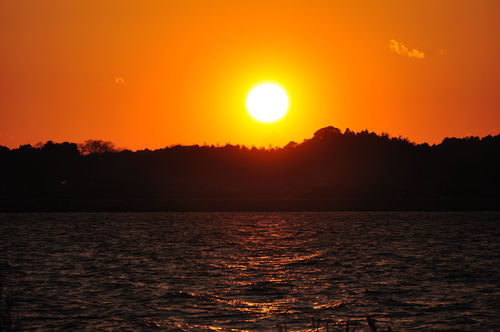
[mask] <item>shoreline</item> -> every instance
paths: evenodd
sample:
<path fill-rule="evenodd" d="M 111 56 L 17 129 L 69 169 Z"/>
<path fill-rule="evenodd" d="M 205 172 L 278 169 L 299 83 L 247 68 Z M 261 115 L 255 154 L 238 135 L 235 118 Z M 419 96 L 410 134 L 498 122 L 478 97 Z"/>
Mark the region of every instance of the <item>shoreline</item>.
<path fill-rule="evenodd" d="M 366 200 L 332 199 L 187 199 L 121 199 L 117 198 L 99 199 L 36 198 L 30 199 L 0 199 L 0 212 L 308 212 L 372 211 L 460 211 L 500 211 L 500 199 L 491 198 L 487 199 L 450 199 L 404 200 L 374 199 L 370 201 Z"/>

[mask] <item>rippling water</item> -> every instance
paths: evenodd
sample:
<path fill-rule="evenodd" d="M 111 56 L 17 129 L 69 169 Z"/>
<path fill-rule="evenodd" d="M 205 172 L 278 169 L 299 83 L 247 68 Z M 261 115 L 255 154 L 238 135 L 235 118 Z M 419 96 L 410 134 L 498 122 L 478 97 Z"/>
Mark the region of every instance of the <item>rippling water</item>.
<path fill-rule="evenodd" d="M 391 326 L 393 330 L 445 330 L 449 329 L 484 330 L 499 329 L 500 323 L 500 213 L 362 213 L 140 213 L 0 214 L 0 265 L 16 301 L 14 316 L 24 329 L 112 329 L 133 330 L 155 328 L 175 331 L 230 330 L 270 330 L 285 322 L 288 331 L 311 329 L 311 317 L 329 323 L 330 331 L 340 329 L 348 318 L 358 331 L 366 328 L 364 318 L 368 313 L 382 326 Z"/>

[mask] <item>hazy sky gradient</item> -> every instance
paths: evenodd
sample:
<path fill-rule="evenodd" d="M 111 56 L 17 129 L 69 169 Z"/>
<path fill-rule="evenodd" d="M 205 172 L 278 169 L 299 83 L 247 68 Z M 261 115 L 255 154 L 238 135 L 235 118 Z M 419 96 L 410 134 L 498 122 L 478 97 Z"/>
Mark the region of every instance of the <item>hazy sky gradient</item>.
<path fill-rule="evenodd" d="M 358 131 L 364 129 L 404 136 L 414 141 L 436 143 L 445 137 L 496 134 L 500 131 L 500 2 L 495 0 L 455 1 L 320 1 L 306 0 L 225 1 L 27 0 L 0 1 L 0 144 L 11 147 L 48 140 L 81 142 L 87 139 L 105 139 L 127 148 L 158 148 L 173 144 L 208 144 L 283 145 L 291 140 L 300 141 L 311 136 L 315 130 L 329 125 Z M 245 110 L 245 98 L 250 89 L 258 83 L 270 81 L 280 84 L 289 94 L 290 108 L 286 117 L 276 123 L 262 124 L 252 119 Z"/>

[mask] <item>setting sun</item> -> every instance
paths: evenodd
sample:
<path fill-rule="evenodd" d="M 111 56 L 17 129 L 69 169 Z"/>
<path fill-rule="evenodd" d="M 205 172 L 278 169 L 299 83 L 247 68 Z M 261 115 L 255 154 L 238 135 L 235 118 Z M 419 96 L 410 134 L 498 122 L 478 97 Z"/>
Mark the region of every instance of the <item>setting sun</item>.
<path fill-rule="evenodd" d="M 247 103 L 246 101 L 247 108 L 252 117 L 263 122 L 273 122 L 283 117 L 287 111 L 289 102 L 288 97 L 284 90 L 280 87 L 274 84 L 265 83 L 267 84 L 261 84 L 252 89 L 247 98 Z"/>

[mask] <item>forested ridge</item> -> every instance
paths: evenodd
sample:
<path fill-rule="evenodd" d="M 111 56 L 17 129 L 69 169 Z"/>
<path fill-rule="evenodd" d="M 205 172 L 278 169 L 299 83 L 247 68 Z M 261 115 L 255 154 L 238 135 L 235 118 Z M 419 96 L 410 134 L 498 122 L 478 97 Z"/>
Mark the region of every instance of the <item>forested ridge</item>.
<path fill-rule="evenodd" d="M 494 209 L 500 208 L 500 135 L 483 137 L 447 138 L 437 145 L 415 144 L 403 138 L 395 138 L 364 131 L 356 133 L 349 130 L 342 132 L 333 126 L 317 130 L 313 137 L 300 143 L 291 142 L 282 148 L 252 148 L 236 145 L 214 146 L 172 146 L 152 151 L 148 150 L 132 151 L 115 149 L 113 143 L 98 141 L 88 141 L 83 144 L 49 142 L 35 146 L 23 145 L 16 149 L 0 148 L 0 209 L 4 211 L 77 211 L 196 210 L 431 210 Z"/>

